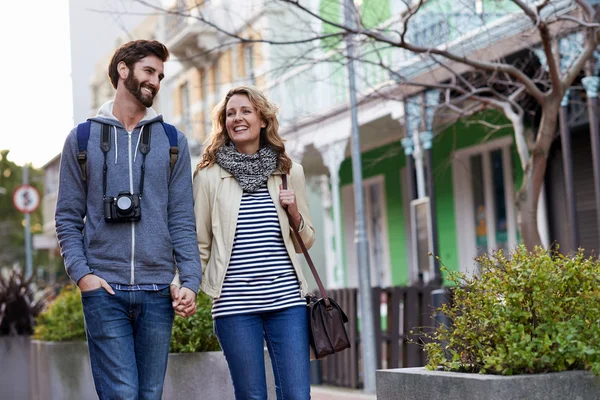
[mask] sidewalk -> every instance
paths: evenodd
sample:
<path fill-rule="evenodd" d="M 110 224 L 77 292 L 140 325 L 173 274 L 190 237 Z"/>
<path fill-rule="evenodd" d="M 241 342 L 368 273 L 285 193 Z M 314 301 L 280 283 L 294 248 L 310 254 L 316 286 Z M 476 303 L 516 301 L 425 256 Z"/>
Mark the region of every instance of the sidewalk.
<path fill-rule="evenodd" d="M 376 394 L 366 394 L 361 390 L 355 390 L 337 387 L 333 386 L 319 385 L 311 386 L 311 400 L 376 400 Z"/>

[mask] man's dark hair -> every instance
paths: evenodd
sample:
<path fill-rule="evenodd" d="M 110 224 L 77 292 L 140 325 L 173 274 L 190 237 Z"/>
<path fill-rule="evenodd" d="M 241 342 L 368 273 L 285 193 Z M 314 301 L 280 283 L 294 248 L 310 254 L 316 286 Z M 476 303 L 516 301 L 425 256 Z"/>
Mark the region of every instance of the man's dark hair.
<path fill-rule="evenodd" d="M 135 40 L 124 44 L 115 51 L 108 68 L 108 74 L 112 84 L 116 90 L 119 78 L 117 66 L 122 60 L 125 63 L 131 71 L 135 63 L 140 60 L 148 56 L 153 55 L 165 62 L 168 60 L 170 54 L 166 46 L 159 42 L 154 40 Z"/>

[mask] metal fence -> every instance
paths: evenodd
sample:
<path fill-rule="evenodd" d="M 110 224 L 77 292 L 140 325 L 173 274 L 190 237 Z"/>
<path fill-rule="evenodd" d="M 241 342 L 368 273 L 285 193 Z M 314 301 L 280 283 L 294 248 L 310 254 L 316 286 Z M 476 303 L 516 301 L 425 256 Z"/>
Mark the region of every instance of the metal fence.
<path fill-rule="evenodd" d="M 420 333 L 433 331 L 434 322 L 431 318 L 433 310 L 431 293 L 440 287 L 407 287 L 373 288 L 372 292 L 378 369 L 422 366 L 426 364 L 426 356 L 422 348 L 423 338 Z M 328 290 L 328 295 L 337 301 L 350 319 L 346 326 L 352 347 L 338 354 L 330 356 L 318 362 L 313 362 L 314 378 L 320 383 L 350 388 L 359 388 L 363 387 L 362 370 L 358 289 L 354 288 Z"/>

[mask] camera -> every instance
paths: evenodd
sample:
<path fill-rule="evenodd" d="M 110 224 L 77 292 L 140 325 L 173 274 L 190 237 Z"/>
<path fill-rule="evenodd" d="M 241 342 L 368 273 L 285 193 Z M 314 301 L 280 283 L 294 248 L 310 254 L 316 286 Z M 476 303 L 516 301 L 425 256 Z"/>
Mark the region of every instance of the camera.
<path fill-rule="evenodd" d="M 128 192 L 121 192 L 115 197 L 106 197 L 104 200 L 104 213 L 105 221 L 109 223 L 126 222 L 133 222 L 141 220 L 141 194 L 132 194 Z"/>

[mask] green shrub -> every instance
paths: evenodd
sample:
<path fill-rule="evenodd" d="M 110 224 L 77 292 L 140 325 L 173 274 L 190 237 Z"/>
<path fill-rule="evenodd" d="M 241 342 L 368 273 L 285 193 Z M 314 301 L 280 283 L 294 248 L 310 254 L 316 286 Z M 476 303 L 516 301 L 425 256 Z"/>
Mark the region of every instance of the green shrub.
<path fill-rule="evenodd" d="M 81 302 L 81 296 L 79 290 L 73 285 L 69 285 L 63 288 L 61 292 L 42 314 L 38 317 L 34 335 L 36 339 L 48 341 L 86 340 Z M 213 332 L 211 312 L 211 299 L 206 295 L 200 292 L 196 301 L 197 310 L 195 315 L 186 319 L 176 316 L 174 321 L 170 346 L 170 352 L 196 352 L 221 350 Z"/>
<path fill-rule="evenodd" d="M 170 352 L 175 353 L 203 352 L 204 351 L 216 351 L 221 350 L 213 330 L 213 322 L 211 314 L 211 298 L 203 293 L 199 293 L 196 302 L 196 313 L 192 316 L 185 319 L 176 315 L 173 326 L 170 347 Z"/>
<path fill-rule="evenodd" d="M 46 341 L 59 341 L 82 340 L 86 339 L 84 324 L 84 318 L 81 303 L 81 298 L 79 290 L 73 285 L 67 285 L 62 288 L 59 295 L 48 305 L 47 309 L 38 316 L 34 334 L 35 339 Z"/>
<path fill-rule="evenodd" d="M 453 322 L 449 328 L 440 325 L 432 335 L 425 335 L 434 340 L 424 346 L 429 358 L 427 368 L 434 369 L 508 375 L 566 371 L 571 370 L 589 370 L 600 375 L 600 261 L 595 258 L 585 258 L 582 251 L 571 257 L 566 257 L 556 253 L 549 253 L 539 248 L 530 253 L 522 246 L 513 251 L 508 259 L 502 252 L 477 258 L 482 270 L 479 276 L 470 278 L 458 273 L 448 272 L 450 279 L 456 286 L 453 292 L 453 305 L 443 305 L 438 311 L 449 317 Z"/>

